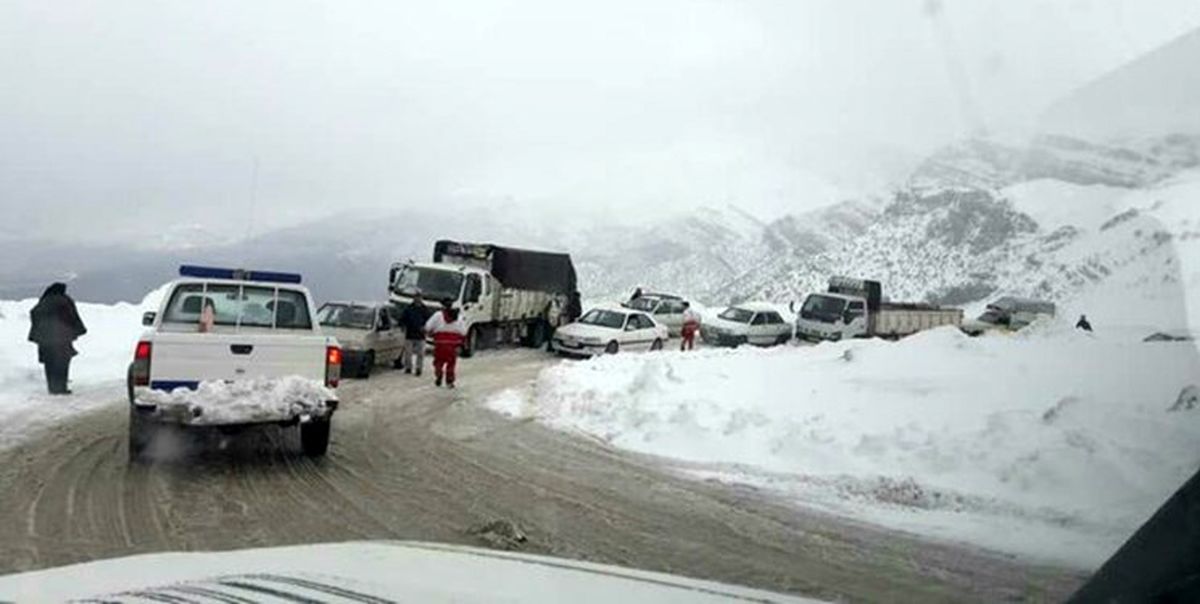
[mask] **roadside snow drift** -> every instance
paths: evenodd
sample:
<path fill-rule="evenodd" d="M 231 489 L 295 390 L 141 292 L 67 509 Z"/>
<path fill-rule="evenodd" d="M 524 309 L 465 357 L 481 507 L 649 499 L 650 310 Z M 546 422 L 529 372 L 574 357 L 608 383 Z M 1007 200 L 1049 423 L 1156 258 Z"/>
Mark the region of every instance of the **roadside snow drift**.
<path fill-rule="evenodd" d="M 993 549 L 1087 568 L 1100 563 L 1200 466 L 1200 409 L 1170 411 L 1185 388 L 1200 382 L 1196 349 L 1189 343 L 1142 343 L 1138 337 L 1094 337 L 1059 326 L 1036 326 L 1022 335 L 969 339 L 952 328 L 926 332 L 895 343 L 863 341 L 761 350 L 705 350 L 694 353 L 608 356 L 587 362 L 559 364 L 543 372 L 528 392 L 508 391 L 488 402 L 493 409 L 515 417 L 535 417 L 555 427 L 583 431 L 622 448 L 669 457 L 699 477 L 773 489 L 807 505 L 929 535 L 976 543 Z"/>
<path fill-rule="evenodd" d="M 10 444 L 21 437 L 36 425 L 51 423 L 68 415 L 86 411 L 125 396 L 124 380 L 137 339 L 142 332 L 141 317 L 144 311 L 157 310 L 163 291 L 157 290 L 147 295 L 140 304 L 121 303 L 113 305 L 78 303 L 77 308 L 89 332 L 74 343 L 79 354 L 72 361 L 70 387 L 75 391 L 75 397 L 54 397 L 46 394 L 43 370 L 37 359 L 37 347 L 26 340 L 30 328 L 29 313 L 38 300 L 0 301 L 0 448 Z"/>
<path fill-rule="evenodd" d="M 147 390 L 138 394 L 139 401 L 157 405 L 168 414 L 177 411 L 193 418 L 189 423 L 198 425 L 267 422 L 306 414 L 324 415 L 327 400 L 335 399 L 334 393 L 317 381 L 295 376 L 280 378 L 264 378 L 236 382 L 210 381 L 201 382 L 196 390 L 177 388 L 170 392 Z"/>

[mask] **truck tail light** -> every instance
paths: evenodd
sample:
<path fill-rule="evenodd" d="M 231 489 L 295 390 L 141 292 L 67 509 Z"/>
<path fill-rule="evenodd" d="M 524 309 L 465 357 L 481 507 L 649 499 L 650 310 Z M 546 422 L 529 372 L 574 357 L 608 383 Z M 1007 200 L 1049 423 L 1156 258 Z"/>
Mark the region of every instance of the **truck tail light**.
<path fill-rule="evenodd" d="M 152 346 L 151 342 L 145 341 L 141 341 L 136 344 L 134 360 L 132 367 L 131 375 L 134 386 L 148 386 L 150 382 L 150 370 Z"/>
<path fill-rule="evenodd" d="M 335 388 L 339 385 L 342 360 L 343 356 L 341 348 L 334 346 L 328 346 L 326 352 L 326 374 L 325 383 L 327 387 Z"/>

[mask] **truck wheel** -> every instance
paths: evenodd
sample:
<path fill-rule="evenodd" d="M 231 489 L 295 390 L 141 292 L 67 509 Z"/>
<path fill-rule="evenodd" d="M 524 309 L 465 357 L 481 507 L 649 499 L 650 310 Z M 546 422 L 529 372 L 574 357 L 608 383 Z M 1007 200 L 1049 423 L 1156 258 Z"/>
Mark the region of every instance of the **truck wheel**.
<path fill-rule="evenodd" d="M 476 327 L 471 327 L 468 331 L 464 344 L 461 348 L 460 353 L 463 358 L 469 358 L 473 356 L 478 348 L 479 340 L 479 329 Z"/>
<path fill-rule="evenodd" d="M 151 421 L 143 417 L 131 405 L 130 410 L 128 429 L 128 455 L 130 463 L 137 463 L 145 460 L 145 453 L 154 438 L 155 425 Z"/>
<path fill-rule="evenodd" d="M 661 351 L 663 347 L 663 341 L 660 339 L 655 339 L 651 346 L 650 351 Z"/>
<path fill-rule="evenodd" d="M 619 352 L 619 345 L 616 341 L 612 341 L 606 346 L 605 351 L 606 354 L 615 354 Z"/>
<path fill-rule="evenodd" d="M 359 378 L 368 380 L 375 364 L 375 355 L 374 351 L 369 351 L 363 358 L 362 364 L 359 371 Z"/>
<path fill-rule="evenodd" d="M 319 457 L 326 454 L 329 442 L 331 429 L 331 418 L 324 418 L 301 424 L 300 429 L 301 445 L 304 455 L 311 457 Z"/>
<path fill-rule="evenodd" d="M 539 320 L 532 325 L 529 341 L 529 347 L 538 348 L 542 346 L 547 341 L 547 322 Z"/>

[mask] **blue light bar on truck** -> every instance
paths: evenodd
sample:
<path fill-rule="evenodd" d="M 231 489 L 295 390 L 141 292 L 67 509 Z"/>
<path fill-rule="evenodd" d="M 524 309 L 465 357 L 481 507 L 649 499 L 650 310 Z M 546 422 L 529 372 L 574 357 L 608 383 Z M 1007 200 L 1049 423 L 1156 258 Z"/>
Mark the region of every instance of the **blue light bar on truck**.
<path fill-rule="evenodd" d="M 297 284 L 301 284 L 302 278 L 300 274 L 269 271 L 262 271 L 188 265 L 181 265 L 179 269 L 179 276 L 187 277 L 267 282 Z"/>

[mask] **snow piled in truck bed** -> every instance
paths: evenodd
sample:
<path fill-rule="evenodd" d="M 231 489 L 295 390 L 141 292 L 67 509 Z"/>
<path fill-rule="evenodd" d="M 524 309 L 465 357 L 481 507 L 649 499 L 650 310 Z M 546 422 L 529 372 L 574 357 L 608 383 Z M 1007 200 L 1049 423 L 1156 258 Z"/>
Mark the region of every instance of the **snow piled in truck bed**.
<path fill-rule="evenodd" d="M 1200 410 L 1168 412 L 1184 387 L 1200 382 L 1197 350 L 1189 343 L 1142 343 L 1140 331 L 1089 336 L 1060 325 L 1041 325 L 1022 334 L 971 339 L 950 328 L 923 333 L 895 343 L 863 341 L 761 350 L 706 350 L 685 354 L 620 355 L 560 364 L 544 371 L 528 391 L 508 391 L 489 401 L 491 408 L 511 416 L 536 418 L 558 428 L 582 431 L 622 448 L 668 457 L 698 477 L 769 489 L 802 504 L 924 534 L 973 543 L 1001 551 L 1087 568 L 1103 560 L 1200 466 Z"/>
<path fill-rule="evenodd" d="M 275 421 L 305 414 L 324 415 L 326 401 L 335 399 L 333 392 L 317 381 L 296 376 L 289 376 L 281 378 L 261 378 L 227 383 L 223 381 L 202 381 L 196 390 L 177 388 L 170 392 L 148 390 L 138 393 L 138 401 L 158 405 L 167 413 L 180 412 L 194 416 L 190 423 L 200 425 L 234 424 Z"/>

